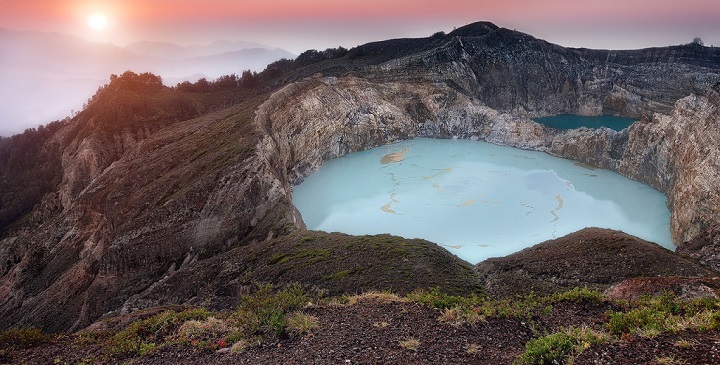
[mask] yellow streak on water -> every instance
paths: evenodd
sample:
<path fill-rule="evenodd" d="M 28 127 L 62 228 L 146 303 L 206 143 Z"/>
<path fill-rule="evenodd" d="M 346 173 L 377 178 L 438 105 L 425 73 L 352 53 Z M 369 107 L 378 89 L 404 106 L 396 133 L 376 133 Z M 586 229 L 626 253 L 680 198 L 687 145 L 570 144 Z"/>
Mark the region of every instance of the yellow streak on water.
<path fill-rule="evenodd" d="M 558 202 L 558 206 L 550 212 L 555 218 L 550 222 L 554 222 L 558 220 L 559 218 L 559 216 L 555 213 L 559 210 L 562 209 L 564 203 L 561 195 L 559 194 L 558 194 L 554 197 L 556 198 Z"/>
<path fill-rule="evenodd" d="M 503 204 L 503 202 L 501 201 L 494 201 L 480 200 L 480 203 L 487 204 Z"/>
<path fill-rule="evenodd" d="M 396 199 L 395 198 L 396 194 L 394 193 L 392 193 L 390 197 L 392 202 L 394 203 L 398 203 L 399 201 Z"/>
<path fill-rule="evenodd" d="M 453 170 L 453 168 L 451 166 L 450 168 L 446 168 L 441 171 L 429 176 L 424 176 L 423 179 L 425 180 L 429 180 L 439 175 L 446 173 L 452 172 Z"/>
<path fill-rule="evenodd" d="M 390 206 L 394 203 L 390 202 L 382 206 L 380 209 L 384 212 L 392 214 L 397 214 L 397 212 L 391 209 L 390 210 Z"/>
<path fill-rule="evenodd" d="M 387 164 L 397 162 L 404 160 L 405 156 L 409 150 L 403 146 L 403 150 L 400 152 L 391 153 L 386 155 L 382 157 L 381 162 L 381 164 Z"/>
<path fill-rule="evenodd" d="M 477 201 L 473 199 L 470 199 L 459 205 L 457 206 L 460 207 L 469 206 L 477 203 Z"/>

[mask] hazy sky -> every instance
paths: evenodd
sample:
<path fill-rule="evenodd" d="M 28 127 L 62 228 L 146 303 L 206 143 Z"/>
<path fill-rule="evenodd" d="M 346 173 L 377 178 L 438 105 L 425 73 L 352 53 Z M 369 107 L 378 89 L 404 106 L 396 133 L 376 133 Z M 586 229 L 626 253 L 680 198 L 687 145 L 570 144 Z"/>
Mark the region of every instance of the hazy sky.
<path fill-rule="evenodd" d="M 72 34 L 92 41 L 109 42 L 119 46 L 142 40 L 171 42 L 182 45 L 207 44 L 217 40 L 236 41 L 252 41 L 285 49 L 296 54 L 308 50 L 342 46 L 349 48 L 372 41 L 404 37 L 423 37 L 481 20 L 493 22 L 499 26 L 518 30 L 563 46 L 595 48 L 628 49 L 689 43 L 696 37 L 701 37 L 707 45 L 720 46 L 720 0 L 361 0 L 0 0 L 0 28 Z M 77 110 L 102 81 L 92 80 L 82 83 L 55 75 L 38 79 L 36 72 L 19 76 L 15 69 L 0 69 L 0 135 L 6 135 L 69 115 L 71 109 Z M 4 58 L 0 53 L 0 60 L 12 65 L 25 67 L 25 62 Z M 41 63 L 52 68 L 53 59 L 43 59 Z M 36 100 L 41 107 L 22 100 Z M 81 96 L 75 96 L 64 90 L 70 90 Z"/>
<path fill-rule="evenodd" d="M 0 28 L 48 31 L 74 34 L 90 39 L 123 45 L 140 40 L 170 41 L 185 45 L 210 42 L 214 40 L 251 40 L 287 49 L 295 53 L 311 48 L 320 49 L 341 45 L 349 48 L 362 43 L 389 38 L 426 36 L 438 31 L 451 31 L 454 27 L 480 20 L 489 20 L 503 27 L 519 30 L 561 45 L 594 48 L 637 48 L 690 42 L 695 37 L 701 37 L 707 45 L 720 45 L 720 0 L 441 0 L 136 0 L 0 0 Z M 86 23 L 90 14 L 103 14 L 107 19 L 107 27 L 102 30 L 93 29 Z"/>

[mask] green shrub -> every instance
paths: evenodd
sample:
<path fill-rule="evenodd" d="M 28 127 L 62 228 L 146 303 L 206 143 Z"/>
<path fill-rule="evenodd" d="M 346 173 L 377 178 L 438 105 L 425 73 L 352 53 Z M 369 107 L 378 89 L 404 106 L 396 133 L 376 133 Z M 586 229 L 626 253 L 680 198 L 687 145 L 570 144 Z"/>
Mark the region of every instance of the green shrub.
<path fill-rule="evenodd" d="M 415 302 L 426 305 L 432 308 L 443 309 L 453 308 L 461 305 L 468 306 L 480 303 L 480 299 L 474 296 L 472 297 L 465 297 L 449 295 L 441 292 L 439 287 L 434 287 L 427 290 L 417 290 L 407 295 L 407 298 Z"/>
<path fill-rule="evenodd" d="M 550 301 L 554 302 L 558 302 L 565 301 L 579 303 L 601 303 L 603 299 L 602 293 L 597 291 L 588 289 L 587 287 L 581 288 L 576 287 L 568 291 L 561 293 L 556 294 L 549 297 Z"/>
<path fill-rule="evenodd" d="M 146 319 L 135 322 L 109 339 L 106 350 L 109 354 L 114 356 L 137 355 L 143 356 L 153 352 L 165 345 L 166 338 L 171 337 L 185 322 L 193 320 L 200 321 L 204 320 L 210 316 L 210 312 L 203 308 L 186 310 L 181 312 L 167 311 L 158 314 Z"/>
<path fill-rule="evenodd" d="M 232 316 L 245 337 L 259 336 L 263 338 L 280 338 L 287 334 L 287 315 L 304 307 L 311 299 L 299 284 L 295 284 L 273 293 L 273 288 L 269 285 L 259 288 L 257 292 L 251 295 L 246 295 L 241 298 L 238 308 Z"/>
<path fill-rule="evenodd" d="M 227 346 L 227 337 L 237 331 L 236 329 L 228 324 L 227 321 L 213 317 L 209 317 L 202 321 L 198 320 L 189 320 L 182 324 L 178 329 L 176 334 L 168 342 L 175 345 L 188 346 L 203 350 L 216 350 L 219 348 Z"/>
<path fill-rule="evenodd" d="M 715 298 L 707 297 L 700 298 L 682 303 L 681 306 L 682 310 L 687 313 L 696 313 L 707 310 L 714 311 L 720 311 L 720 300 Z"/>
<path fill-rule="evenodd" d="M 715 330 L 720 329 L 720 311 L 715 311 L 711 313 L 710 324 L 708 330 Z"/>
<path fill-rule="evenodd" d="M 645 305 L 658 312 L 662 312 L 672 314 L 681 314 L 683 311 L 682 302 L 676 299 L 674 294 L 665 292 L 665 293 L 656 296 L 652 296 Z"/>
<path fill-rule="evenodd" d="M 514 363 L 519 365 L 530 364 L 535 364 L 539 365 L 548 364 L 556 364 L 561 363 L 572 356 L 576 356 L 586 349 L 593 345 L 601 343 L 605 341 L 604 336 L 587 328 L 583 329 L 571 328 L 571 329 L 555 333 L 531 340 L 525 344 L 525 352 L 518 357 Z"/>
<path fill-rule="evenodd" d="M 481 311 L 485 317 L 504 318 L 511 318 L 528 321 L 539 314 L 548 314 L 552 309 L 552 305 L 546 304 L 545 300 L 533 294 L 530 294 L 523 297 L 519 297 L 512 300 L 501 300 L 484 302 L 481 307 Z"/>
<path fill-rule="evenodd" d="M 670 292 L 655 296 L 645 296 L 625 305 L 629 307 L 626 311 L 610 312 L 607 327 L 613 335 L 620 335 L 635 334 L 650 337 L 665 332 L 675 332 L 688 329 L 709 330 L 720 328 L 720 311 L 719 300 L 712 298 L 703 298 L 690 301 L 683 301 L 676 298 Z"/>
<path fill-rule="evenodd" d="M 44 333 L 39 329 L 35 328 L 22 328 L 20 329 L 11 329 L 0 332 L 0 357 L 7 355 L 12 351 L 27 349 L 51 342 L 54 338 L 52 336 Z"/>
<path fill-rule="evenodd" d="M 295 312 L 287 317 L 287 324 L 288 332 L 299 335 L 310 333 L 319 326 L 318 318 L 314 316 L 300 312 Z"/>
<path fill-rule="evenodd" d="M 667 327 L 665 323 L 668 313 L 651 308 L 639 308 L 626 312 L 611 312 L 607 326 L 610 332 L 614 335 L 632 334 L 655 333 L 660 332 Z"/>
<path fill-rule="evenodd" d="M 341 280 L 353 274 L 353 270 L 343 270 L 338 272 L 331 274 L 323 276 L 323 280 L 330 281 L 334 281 Z"/>

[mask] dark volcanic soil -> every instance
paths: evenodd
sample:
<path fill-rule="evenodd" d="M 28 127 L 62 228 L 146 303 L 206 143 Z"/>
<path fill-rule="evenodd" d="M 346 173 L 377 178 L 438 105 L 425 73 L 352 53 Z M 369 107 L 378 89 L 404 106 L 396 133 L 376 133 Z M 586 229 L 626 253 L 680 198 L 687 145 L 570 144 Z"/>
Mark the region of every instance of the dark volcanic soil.
<path fill-rule="evenodd" d="M 365 297 L 353 305 L 321 305 L 308 308 L 306 312 L 319 318 L 319 326 L 311 335 L 290 337 L 274 343 L 248 349 L 240 353 L 223 352 L 205 353 L 185 348 L 166 348 L 152 355 L 127 359 L 104 359 L 102 349 L 96 345 L 82 347 L 68 337 L 55 343 L 17 353 L 9 362 L 20 364 L 74 364 L 82 362 L 144 364 L 196 364 L 201 365 L 224 364 L 484 364 L 488 365 L 511 364 L 524 349 L 524 344 L 534 336 L 533 327 L 539 333 L 545 333 L 569 326 L 596 326 L 604 321 L 604 312 L 612 308 L 608 302 L 590 304 L 569 302 L 557 303 L 549 313 L 542 314 L 529 321 L 514 319 L 489 319 L 473 325 L 456 325 L 439 321 L 440 311 L 410 302 Z M 659 336 L 651 339 L 631 337 L 592 347 L 575 360 L 575 364 L 718 364 L 720 360 L 720 331 L 702 332 L 691 331 Z M 403 347 L 401 342 L 413 339 L 419 341 L 415 349 Z"/>

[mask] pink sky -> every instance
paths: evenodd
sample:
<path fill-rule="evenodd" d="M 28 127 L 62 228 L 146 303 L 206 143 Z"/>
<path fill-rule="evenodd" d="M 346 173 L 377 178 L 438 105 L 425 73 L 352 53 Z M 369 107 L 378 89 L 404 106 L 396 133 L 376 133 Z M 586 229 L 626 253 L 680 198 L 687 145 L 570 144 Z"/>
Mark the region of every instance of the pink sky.
<path fill-rule="evenodd" d="M 720 45 L 720 0 L 650 0 L 646 1 L 614 0 L 368 0 L 361 1 L 331 0 L 0 0 L 0 28 L 62 32 L 121 45 L 140 40 L 170 41 L 181 44 L 208 43 L 214 40 L 252 40 L 284 48 L 297 53 L 309 48 L 321 49 L 339 45 L 350 47 L 366 42 L 388 38 L 426 36 L 438 31 L 451 31 L 453 27 L 480 20 L 489 20 L 500 26 L 519 30 L 561 45 L 597 48 L 635 48 L 686 43 L 698 35 L 708 44 Z M 102 32 L 89 29 L 84 21 L 92 12 L 104 12 L 110 20 L 110 27 Z"/>

